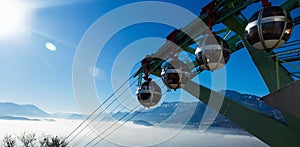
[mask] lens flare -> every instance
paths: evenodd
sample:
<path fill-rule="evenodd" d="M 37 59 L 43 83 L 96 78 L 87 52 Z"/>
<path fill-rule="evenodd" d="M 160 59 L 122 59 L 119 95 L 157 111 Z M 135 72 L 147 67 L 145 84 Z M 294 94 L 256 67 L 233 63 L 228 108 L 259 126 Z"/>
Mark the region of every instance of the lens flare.
<path fill-rule="evenodd" d="M 57 48 L 56 47 L 53 43 L 49 42 L 48 41 L 45 45 L 45 47 L 49 50 L 54 52 L 54 50 L 55 52 Z"/>

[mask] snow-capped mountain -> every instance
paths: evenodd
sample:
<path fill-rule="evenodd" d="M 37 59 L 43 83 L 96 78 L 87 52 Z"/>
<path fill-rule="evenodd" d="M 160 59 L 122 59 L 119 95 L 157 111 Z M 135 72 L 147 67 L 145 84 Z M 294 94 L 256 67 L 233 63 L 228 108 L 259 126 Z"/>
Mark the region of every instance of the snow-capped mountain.
<path fill-rule="evenodd" d="M 0 105 L 0 115 L 3 116 L 13 116 L 30 117 L 50 117 L 50 114 L 42 110 L 34 105 L 29 104 L 23 105 L 21 105 L 9 102 L 1 102 Z"/>
<path fill-rule="evenodd" d="M 136 115 L 132 120 L 136 122 L 145 122 L 153 124 L 161 123 L 174 124 L 179 124 L 186 125 L 189 127 L 197 127 L 204 124 L 211 124 L 211 126 L 233 128 L 238 128 L 238 126 L 223 116 L 218 114 L 215 119 L 205 119 L 201 121 L 207 106 L 203 103 L 199 101 L 199 102 L 188 103 L 186 102 L 164 102 L 159 106 L 155 108 L 144 111 L 137 111 L 131 114 L 127 114 L 126 112 L 119 112 L 113 115 L 116 119 L 120 119 L 123 115 L 128 115 L 127 118 L 133 115 Z M 260 97 L 254 95 L 246 94 L 242 94 L 235 91 L 227 90 L 225 91 L 220 91 L 220 93 L 248 107 L 260 112 L 268 115 L 275 118 L 280 121 L 284 121 L 283 117 L 279 111 L 268 106 L 264 102 L 260 100 Z M 210 113 L 215 113 L 213 109 L 208 108 Z M 189 116 L 188 119 L 184 117 Z"/>

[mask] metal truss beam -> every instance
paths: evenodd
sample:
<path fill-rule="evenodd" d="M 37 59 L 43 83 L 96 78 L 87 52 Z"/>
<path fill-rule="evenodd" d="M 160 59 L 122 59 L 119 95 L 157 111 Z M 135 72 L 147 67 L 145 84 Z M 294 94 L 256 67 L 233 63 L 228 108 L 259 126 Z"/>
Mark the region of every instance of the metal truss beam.
<path fill-rule="evenodd" d="M 290 128 L 285 124 L 281 123 L 266 115 L 251 109 L 229 98 L 209 89 L 198 84 L 192 81 L 182 88 L 206 104 L 210 107 L 214 109 L 241 127 L 271 146 L 286 146 L 297 147 L 300 143 L 300 141 L 296 133 L 300 133 Z M 221 106 L 215 103 L 209 103 L 210 99 L 216 99 L 221 102 Z M 223 103 L 221 100 L 224 96 Z"/>

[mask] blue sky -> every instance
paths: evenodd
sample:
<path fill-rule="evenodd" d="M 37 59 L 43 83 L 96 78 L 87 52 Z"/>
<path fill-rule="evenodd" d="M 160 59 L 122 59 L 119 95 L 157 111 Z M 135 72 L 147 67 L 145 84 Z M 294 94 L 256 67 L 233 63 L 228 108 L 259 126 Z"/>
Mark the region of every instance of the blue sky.
<path fill-rule="evenodd" d="M 1 70 L 0 83 L 0 101 L 4 102 L 14 102 L 24 104 L 34 104 L 49 112 L 77 112 L 77 106 L 75 97 L 73 93 L 72 78 L 72 67 L 77 45 L 88 28 L 100 17 L 106 13 L 120 6 L 133 2 L 138 2 L 138 0 L 123 1 L 119 0 L 75 0 L 58 1 L 46 0 L 42 1 L 36 0 L 26 1 L 26 17 L 24 22 L 12 32 L 0 36 L 0 66 Z M 153 23 L 143 23 L 134 25 L 126 28 L 115 34 L 105 46 L 102 53 L 99 57 L 96 66 L 95 80 L 99 97 L 105 98 L 112 93 L 110 72 L 112 64 L 119 53 L 129 44 L 141 38 L 150 37 L 163 38 L 175 28 L 166 25 Z M 252 62 L 246 50 L 244 49 L 233 54 L 226 68 L 227 76 L 227 89 L 236 90 L 242 93 L 247 93 L 262 96 L 268 93 L 267 89 Z M 193 0 L 189 1 L 165 0 L 163 1 L 178 5 L 187 9 L 196 15 L 200 13 L 201 9 L 208 1 Z M 202 72 L 200 81 L 206 86 L 210 87 L 210 72 Z M 167 101 L 179 100 L 175 97 L 181 93 L 181 89 L 173 93 L 168 93 L 165 99 Z M 251 14 L 259 9 L 260 3 L 258 3 L 245 10 L 246 14 Z M 52 43 L 57 47 L 56 51 L 49 51 L 44 44 L 48 42 Z M 185 101 L 194 101 L 193 97 L 183 92 Z M 272 5 L 278 5 L 283 1 L 275 0 Z M 156 49 L 149 49 L 149 53 L 154 52 Z M 146 46 L 140 50 L 147 50 Z M 16 2 L 23 4 L 21 0 Z M 126 15 L 123 17 L 135 17 Z M 295 27 L 296 32 L 299 27 Z M 88 72 L 92 69 L 87 69 Z M 247 18 L 251 17 L 246 15 Z"/>

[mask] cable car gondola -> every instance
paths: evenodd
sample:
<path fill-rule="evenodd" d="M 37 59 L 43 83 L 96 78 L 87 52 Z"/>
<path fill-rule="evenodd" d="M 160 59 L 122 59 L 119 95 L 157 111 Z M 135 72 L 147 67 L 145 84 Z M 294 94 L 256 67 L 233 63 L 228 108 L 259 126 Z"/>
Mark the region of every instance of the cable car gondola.
<path fill-rule="evenodd" d="M 181 61 L 177 59 L 174 59 L 168 63 L 166 63 L 162 70 L 161 75 L 162 79 L 164 83 L 168 88 L 176 90 L 176 89 L 181 88 L 190 80 L 191 76 L 188 66 Z"/>
<path fill-rule="evenodd" d="M 287 14 L 285 10 L 278 6 L 268 6 L 270 7 L 265 7 L 260 10 L 253 15 L 250 19 L 245 29 L 245 35 L 246 39 L 249 43 L 251 45 L 255 48 L 269 51 L 273 49 L 277 48 L 284 44 L 290 38 L 292 30 L 293 30 L 293 22 L 291 16 Z"/>
<path fill-rule="evenodd" d="M 139 86 L 136 92 L 136 95 L 139 102 L 139 103 L 145 107 L 152 107 L 158 104 L 161 98 L 162 94 L 161 89 L 155 82 L 151 81 L 147 81 L 143 83 L 142 83 L 140 87 Z"/>
<path fill-rule="evenodd" d="M 229 46 L 225 40 L 218 36 L 216 36 L 210 35 L 210 36 L 203 38 L 201 42 L 199 44 L 195 52 L 196 59 L 198 63 L 201 67 L 202 69 L 207 70 L 213 71 L 217 69 L 222 68 L 228 61 L 230 57 L 231 51 Z"/>

